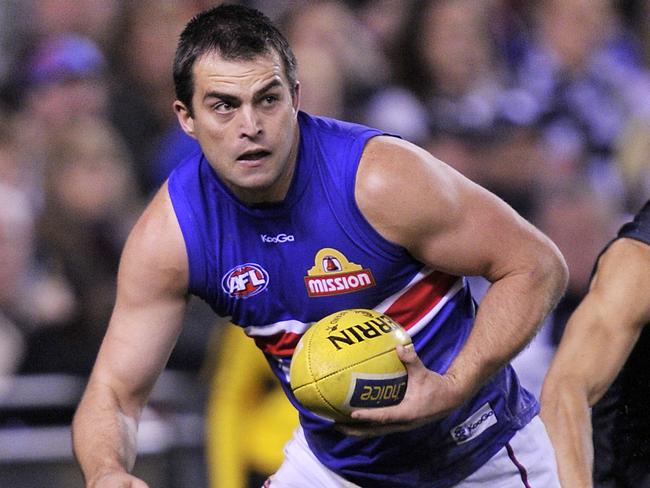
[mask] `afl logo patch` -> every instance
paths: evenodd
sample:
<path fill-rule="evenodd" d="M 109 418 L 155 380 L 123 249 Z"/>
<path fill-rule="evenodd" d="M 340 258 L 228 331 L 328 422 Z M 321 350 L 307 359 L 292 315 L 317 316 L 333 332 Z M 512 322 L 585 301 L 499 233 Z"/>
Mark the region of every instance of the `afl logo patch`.
<path fill-rule="evenodd" d="M 254 263 L 247 263 L 245 264 L 236 266 L 226 273 L 222 279 L 221 284 L 223 290 L 232 297 L 246 299 L 258 294 L 268 287 L 269 280 L 269 276 L 266 270 L 259 265 Z"/>

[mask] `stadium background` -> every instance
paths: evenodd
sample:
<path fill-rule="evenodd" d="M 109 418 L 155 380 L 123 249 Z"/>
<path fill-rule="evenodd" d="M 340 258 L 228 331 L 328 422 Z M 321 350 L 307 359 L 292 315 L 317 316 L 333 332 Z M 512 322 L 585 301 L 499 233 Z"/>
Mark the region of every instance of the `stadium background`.
<path fill-rule="evenodd" d="M 536 393 L 567 318 L 586 290 L 593 260 L 620 223 L 650 196 L 650 0 L 349 0 L 345 1 L 253 0 L 240 3 L 256 6 L 277 21 L 290 40 L 298 58 L 304 110 L 370 124 L 414 141 L 499 195 L 552 237 L 564 253 L 572 273 L 568 292 L 533 343 L 515 363 L 525 383 Z M 180 132 L 172 111 L 171 62 L 178 34 L 191 15 L 215 3 L 204 0 L 0 0 L 0 487 L 22 488 L 83 486 L 70 452 L 69 423 L 105 328 L 113 301 L 117 262 L 126 235 L 144 204 L 193 142 Z M 295 421 L 240 332 L 215 326 L 218 322 L 202 304 L 192 301 L 184 331 L 147 409 L 140 431 L 140 455 L 136 470 L 156 488 L 216 486 L 237 488 L 273 469 L 281 455 L 278 446 Z M 478 278 L 473 284 L 478 300 L 486 285 Z"/>

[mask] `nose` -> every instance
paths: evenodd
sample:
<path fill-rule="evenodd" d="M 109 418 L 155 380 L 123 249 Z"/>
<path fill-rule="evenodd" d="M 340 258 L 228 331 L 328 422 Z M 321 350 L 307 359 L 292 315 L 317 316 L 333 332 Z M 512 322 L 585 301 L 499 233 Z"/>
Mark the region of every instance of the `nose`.
<path fill-rule="evenodd" d="M 261 122 L 255 109 L 249 106 L 243 105 L 240 111 L 240 137 L 244 138 L 253 139 L 259 136 L 262 131 Z"/>

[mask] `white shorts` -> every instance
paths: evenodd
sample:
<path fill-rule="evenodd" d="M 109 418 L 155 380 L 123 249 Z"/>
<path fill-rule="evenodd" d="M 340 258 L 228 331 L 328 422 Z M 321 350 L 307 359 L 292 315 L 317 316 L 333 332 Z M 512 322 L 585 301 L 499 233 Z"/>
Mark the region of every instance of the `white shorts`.
<path fill-rule="evenodd" d="M 545 428 L 539 417 L 535 417 L 531 422 L 519 431 L 515 435 L 497 454 L 470 476 L 454 487 L 458 488 L 498 487 L 503 488 L 560 488 L 554 451 Z M 361 488 L 344 479 L 320 463 L 308 447 L 302 429 L 298 428 L 284 449 L 285 459 L 279 470 L 264 483 L 263 488 L 303 488 L 307 486 L 311 488 Z"/>

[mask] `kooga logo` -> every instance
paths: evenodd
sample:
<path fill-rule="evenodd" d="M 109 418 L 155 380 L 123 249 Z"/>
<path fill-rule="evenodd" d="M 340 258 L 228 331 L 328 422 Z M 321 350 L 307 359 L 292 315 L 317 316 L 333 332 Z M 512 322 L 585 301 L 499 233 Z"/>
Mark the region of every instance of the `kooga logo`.
<path fill-rule="evenodd" d="M 268 243 L 277 243 L 294 242 L 294 236 L 281 233 L 275 236 L 269 236 L 264 234 L 260 235 L 263 242 Z"/>
<path fill-rule="evenodd" d="M 457 444 L 462 444 L 474 438 L 491 426 L 497 423 L 496 416 L 489 403 L 486 403 L 477 411 L 462 423 L 453 428 L 450 433 L 452 437 Z"/>

